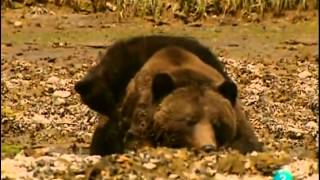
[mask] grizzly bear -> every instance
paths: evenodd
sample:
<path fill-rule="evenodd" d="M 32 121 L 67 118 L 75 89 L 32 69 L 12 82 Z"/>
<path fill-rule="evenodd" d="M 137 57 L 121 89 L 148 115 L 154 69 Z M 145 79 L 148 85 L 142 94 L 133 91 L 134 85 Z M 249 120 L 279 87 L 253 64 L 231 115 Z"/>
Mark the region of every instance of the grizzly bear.
<path fill-rule="evenodd" d="M 83 103 L 99 113 L 106 116 L 113 121 L 117 121 L 111 126 L 114 128 L 120 128 L 117 124 L 121 115 L 117 112 L 118 105 L 121 103 L 126 92 L 126 87 L 131 79 L 149 59 L 155 52 L 163 48 L 174 45 L 189 51 L 199 57 L 203 62 L 216 69 L 224 78 L 229 79 L 221 63 L 213 53 L 209 49 L 193 38 L 162 35 L 151 35 L 147 36 L 141 36 L 119 41 L 110 46 L 97 65 L 91 68 L 85 77 L 75 84 L 75 89 L 77 93 L 79 93 Z M 108 127 L 98 126 L 94 133 L 91 145 L 91 154 L 100 154 L 115 153 L 119 151 L 110 151 L 111 146 L 109 150 L 105 149 L 106 152 L 101 152 L 100 146 L 104 146 L 111 142 L 106 142 L 105 137 L 98 141 L 96 137 L 104 137 L 109 136 L 116 141 L 120 143 L 118 137 L 121 137 L 121 133 L 115 133 L 107 134 L 111 132 L 104 130 Z M 125 130 L 118 129 L 119 132 L 123 132 Z M 100 135 L 103 131 L 106 135 Z M 114 146 L 119 146 L 115 144 Z"/>
<path fill-rule="evenodd" d="M 80 94 L 82 101 L 92 109 L 101 114 L 103 120 L 105 115 L 109 118 L 109 122 L 103 121 L 98 125 L 92 137 L 91 150 L 91 154 L 106 155 L 104 154 L 118 153 L 123 151 L 123 141 L 124 135 L 128 129 L 132 130 L 136 127 L 121 117 L 124 113 L 119 113 L 118 109 L 121 104 L 125 104 L 123 99 L 126 94 L 126 87 L 131 79 L 150 58 L 154 53 L 163 48 L 173 46 L 181 48 L 190 52 L 196 56 L 204 63 L 216 70 L 227 82 L 231 82 L 221 63 L 213 53 L 206 47 L 196 40 L 191 38 L 170 36 L 155 35 L 136 37 L 126 40 L 118 41 L 110 47 L 97 65 L 92 68 L 83 79 L 76 83 L 75 90 Z M 225 86 L 218 87 L 232 104 L 237 105 L 234 100 L 237 95 L 237 91 L 233 83 L 225 83 Z M 187 76 L 196 76 L 194 83 L 201 84 L 201 78 L 205 77 L 203 81 L 207 83 L 206 76 L 195 73 L 185 73 L 181 71 L 183 75 L 178 78 L 184 84 L 192 83 Z M 248 131 L 237 127 L 237 134 L 242 134 L 249 133 L 245 137 L 251 136 L 250 127 L 248 124 Z M 247 143 L 241 143 L 247 140 L 241 136 L 235 136 L 240 140 L 233 146 L 240 146 Z M 135 108 L 138 113 L 138 106 L 132 106 L 127 105 L 122 109 Z M 156 94 L 161 98 L 161 92 L 165 94 L 167 89 L 163 89 Z M 132 99 L 138 98 L 143 99 L 142 96 L 137 97 L 131 95 L 126 97 Z M 152 106 L 147 106 L 150 112 Z M 176 77 L 180 76 L 177 70 Z M 143 126 L 143 123 L 138 124 Z M 175 85 L 179 84 L 177 81 Z M 242 113 L 244 111 L 238 110 Z"/>
<path fill-rule="evenodd" d="M 245 116 L 239 100 L 237 96 L 237 87 L 233 82 L 225 78 L 220 72 L 204 63 L 194 54 L 181 48 L 172 46 L 160 50 L 153 55 L 130 82 L 127 88 L 126 95 L 120 108 L 120 112 L 125 126 L 128 130 L 125 136 L 124 143 L 127 148 L 132 148 L 146 142 L 155 146 L 184 147 L 215 149 L 222 146 L 231 147 L 245 153 L 255 150 L 258 151 L 262 150 L 262 146 L 258 141 L 248 121 Z"/>

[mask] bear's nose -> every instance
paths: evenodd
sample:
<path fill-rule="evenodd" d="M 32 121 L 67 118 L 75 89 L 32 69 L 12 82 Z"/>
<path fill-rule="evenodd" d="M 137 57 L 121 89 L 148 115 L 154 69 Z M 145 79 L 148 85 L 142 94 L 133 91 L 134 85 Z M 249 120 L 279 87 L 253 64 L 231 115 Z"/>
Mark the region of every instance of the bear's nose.
<path fill-rule="evenodd" d="M 208 153 L 209 152 L 215 151 L 217 149 L 216 146 L 215 146 L 211 144 L 207 144 L 209 145 L 205 145 L 201 147 L 202 150 Z"/>
<path fill-rule="evenodd" d="M 82 80 L 80 81 L 75 84 L 75 91 L 81 95 L 83 95 L 87 93 L 90 89 L 91 87 L 90 82 L 85 80 Z"/>

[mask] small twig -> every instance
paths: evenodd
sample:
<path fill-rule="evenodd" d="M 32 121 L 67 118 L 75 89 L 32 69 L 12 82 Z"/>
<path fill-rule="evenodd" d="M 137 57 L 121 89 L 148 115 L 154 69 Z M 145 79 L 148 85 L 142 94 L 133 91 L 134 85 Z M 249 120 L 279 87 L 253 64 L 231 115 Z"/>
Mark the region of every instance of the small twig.
<path fill-rule="evenodd" d="M 53 122 L 56 124 L 60 124 L 73 125 L 78 125 L 78 123 L 64 122 Z"/>
<path fill-rule="evenodd" d="M 294 45 L 303 44 L 301 45 L 307 46 L 311 46 L 319 44 L 316 42 L 306 42 L 295 40 L 287 40 L 289 41 L 285 41 L 281 42 L 281 44 Z"/>
<path fill-rule="evenodd" d="M 111 44 L 106 44 L 108 45 L 104 44 L 77 44 L 77 46 L 80 46 L 94 48 L 103 48 L 103 49 L 107 48 L 111 46 Z"/>

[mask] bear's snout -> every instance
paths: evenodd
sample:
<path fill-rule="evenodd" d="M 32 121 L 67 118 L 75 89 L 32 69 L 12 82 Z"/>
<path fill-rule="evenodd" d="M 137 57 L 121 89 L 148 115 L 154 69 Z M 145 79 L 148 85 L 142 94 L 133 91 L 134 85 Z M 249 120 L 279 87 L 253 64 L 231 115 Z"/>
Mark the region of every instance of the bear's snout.
<path fill-rule="evenodd" d="M 193 132 L 193 143 L 192 143 L 194 147 L 199 148 L 207 147 L 212 146 L 216 150 L 217 144 L 214 131 L 212 126 L 210 122 L 206 120 L 200 120 L 195 126 Z"/>
<path fill-rule="evenodd" d="M 105 114 L 109 106 L 110 108 L 110 104 L 107 104 L 107 102 L 111 102 L 113 100 L 108 97 L 107 98 L 108 93 L 103 94 L 102 92 L 106 92 L 108 91 L 104 91 L 103 86 L 100 84 L 94 84 L 97 82 L 95 82 L 90 79 L 83 79 L 76 83 L 74 87 L 75 91 L 79 94 L 82 101 L 85 104 L 90 108 L 102 114 Z"/>
<path fill-rule="evenodd" d="M 74 89 L 75 87 L 75 91 L 81 95 L 83 95 L 87 94 L 90 90 L 90 89 L 92 86 L 90 81 L 88 80 L 83 80 L 79 81 L 76 83 Z"/>

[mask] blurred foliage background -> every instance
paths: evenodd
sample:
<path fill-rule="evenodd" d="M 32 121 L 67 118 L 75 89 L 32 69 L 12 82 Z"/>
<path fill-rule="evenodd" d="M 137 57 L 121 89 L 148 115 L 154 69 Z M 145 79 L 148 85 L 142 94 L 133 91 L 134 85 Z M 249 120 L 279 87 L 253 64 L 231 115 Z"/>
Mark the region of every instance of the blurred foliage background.
<path fill-rule="evenodd" d="M 77 12 L 116 12 L 122 17 L 131 17 L 152 16 L 157 19 L 166 16 L 171 16 L 183 18 L 193 17 L 195 19 L 205 18 L 209 16 L 218 15 L 238 15 L 242 16 L 251 13 L 256 13 L 262 17 L 267 11 L 271 13 L 275 16 L 281 16 L 285 10 L 296 10 L 300 11 L 313 9 L 317 9 L 319 4 L 318 0 L 1 0 L 1 10 L 10 8 L 15 9 L 27 6 L 33 6 L 37 5 L 44 6 L 50 4 L 60 7 L 68 6 Z"/>

